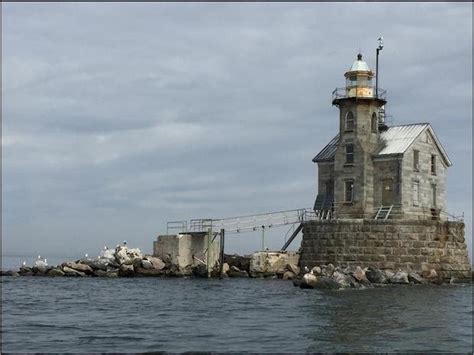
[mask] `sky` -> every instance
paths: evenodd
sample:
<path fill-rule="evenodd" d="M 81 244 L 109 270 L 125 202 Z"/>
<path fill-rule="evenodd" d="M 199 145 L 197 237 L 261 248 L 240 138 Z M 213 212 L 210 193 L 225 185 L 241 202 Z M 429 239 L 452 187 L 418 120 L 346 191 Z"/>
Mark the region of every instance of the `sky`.
<path fill-rule="evenodd" d="M 166 233 L 166 221 L 226 217 L 312 207 L 316 193 L 316 166 L 311 160 L 338 131 L 338 111 L 331 103 L 331 90 L 345 85 L 344 76 L 360 50 L 373 70 L 378 36 L 383 36 L 385 45 L 380 55 L 379 87 L 387 90 L 386 112 L 392 116 L 392 124 L 430 122 L 454 165 L 448 169 L 447 203 L 450 214 L 465 215 L 467 243 L 472 252 L 472 7 L 471 3 L 55 3 L 2 3 L 2 251 L 4 255 L 72 256 L 98 253 L 104 244 L 114 246 L 124 240 L 150 254 L 156 235 Z M 226 253 L 250 253 L 260 248 L 260 233 L 229 235 L 226 239 Z M 281 248 L 288 227 L 267 232 L 267 246 L 272 250 Z"/>

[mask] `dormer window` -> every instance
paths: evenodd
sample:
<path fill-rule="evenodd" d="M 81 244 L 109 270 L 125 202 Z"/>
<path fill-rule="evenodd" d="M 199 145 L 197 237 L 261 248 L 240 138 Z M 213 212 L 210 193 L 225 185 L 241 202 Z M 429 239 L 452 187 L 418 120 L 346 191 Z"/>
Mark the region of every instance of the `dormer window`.
<path fill-rule="evenodd" d="M 371 121 L 371 131 L 375 133 L 378 131 L 378 121 L 377 114 L 375 112 L 372 114 Z"/>
<path fill-rule="evenodd" d="M 353 131 L 354 129 L 354 116 L 352 112 L 350 111 L 346 114 L 345 123 L 345 131 Z"/>

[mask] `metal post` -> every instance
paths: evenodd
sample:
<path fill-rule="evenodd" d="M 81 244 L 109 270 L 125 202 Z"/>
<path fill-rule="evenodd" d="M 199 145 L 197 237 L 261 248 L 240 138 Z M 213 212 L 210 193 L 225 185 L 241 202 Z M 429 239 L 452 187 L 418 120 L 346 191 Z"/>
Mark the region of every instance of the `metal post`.
<path fill-rule="evenodd" d="M 375 97 L 378 98 L 378 76 L 379 72 L 378 67 L 378 63 L 379 53 L 380 49 L 378 47 L 376 50 L 376 82 Z"/>
<path fill-rule="evenodd" d="M 211 249 L 211 243 L 212 229 L 210 228 L 208 228 L 207 239 L 207 271 L 208 279 L 211 275 L 211 261 L 210 257 Z"/>
<path fill-rule="evenodd" d="M 262 225 L 262 249 L 260 250 L 264 251 L 265 249 L 265 227 L 266 226 Z"/>
<path fill-rule="evenodd" d="M 222 229 L 220 231 L 220 270 L 219 277 L 221 278 L 223 277 L 223 273 L 224 255 L 224 251 L 225 235 L 225 231 L 226 230 Z"/>

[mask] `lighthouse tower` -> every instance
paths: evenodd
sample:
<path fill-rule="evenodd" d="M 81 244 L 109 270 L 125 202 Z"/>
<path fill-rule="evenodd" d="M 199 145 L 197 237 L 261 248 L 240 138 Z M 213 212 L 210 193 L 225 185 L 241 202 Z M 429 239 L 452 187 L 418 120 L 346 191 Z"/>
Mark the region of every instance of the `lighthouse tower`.
<path fill-rule="evenodd" d="M 334 158 L 334 210 L 336 218 L 371 218 L 374 210 L 374 170 L 372 157 L 376 152 L 379 145 L 380 132 L 386 128 L 383 121 L 383 108 L 386 103 L 385 96 L 385 91 L 375 88 L 373 82 L 374 74 L 362 58 L 360 52 L 349 71 L 345 73 L 346 83 L 345 88 L 338 88 L 333 91 L 333 105 L 339 108 L 339 138 Z"/>

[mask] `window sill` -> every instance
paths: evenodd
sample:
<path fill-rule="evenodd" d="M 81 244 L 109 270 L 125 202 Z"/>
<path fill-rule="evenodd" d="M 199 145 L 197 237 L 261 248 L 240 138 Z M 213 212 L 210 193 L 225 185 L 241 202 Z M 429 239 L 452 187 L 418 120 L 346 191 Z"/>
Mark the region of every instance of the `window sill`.
<path fill-rule="evenodd" d="M 354 163 L 346 163 L 342 166 L 345 167 L 353 167 L 354 165 Z"/>
<path fill-rule="evenodd" d="M 343 202 L 343 205 L 352 205 L 355 203 L 353 201 L 349 202 L 345 201 L 347 202 Z"/>

